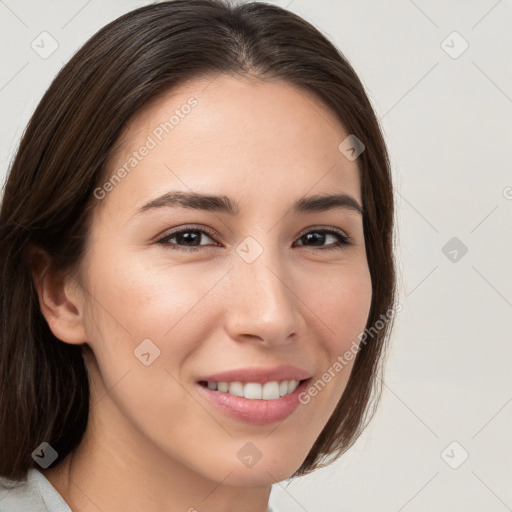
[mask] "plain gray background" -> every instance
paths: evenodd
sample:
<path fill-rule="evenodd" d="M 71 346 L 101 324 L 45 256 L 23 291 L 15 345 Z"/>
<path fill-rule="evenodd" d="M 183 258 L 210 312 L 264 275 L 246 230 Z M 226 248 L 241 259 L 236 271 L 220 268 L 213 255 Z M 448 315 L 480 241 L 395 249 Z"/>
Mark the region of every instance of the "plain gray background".
<path fill-rule="evenodd" d="M 384 382 L 384 394 L 376 417 L 355 446 L 334 465 L 288 484 L 276 484 L 272 496 L 283 512 L 368 511 L 390 512 L 473 511 L 500 512 L 512 509 L 512 441 L 511 331 L 512 327 L 512 174 L 509 167 L 512 160 L 512 6 L 510 1 L 342 0 L 288 0 L 271 2 L 290 9 L 314 24 L 341 49 L 359 73 L 380 120 L 391 153 L 396 193 L 400 304 L 404 309 L 397 315 Z M 150 3 L 139 0 L 78 0 L 58 1 L 0 0 L 0 39 L 1 179 L 2 183 L 26 123 L 52 78 L 69 58 L 97 29 L 129 10 Z M 30 45 L 41 40 L 41 32 L 47 32 L 59 45 L 51 55 L 39 55 Z M 50 38 L 44 48 L 51 50 Z"/>

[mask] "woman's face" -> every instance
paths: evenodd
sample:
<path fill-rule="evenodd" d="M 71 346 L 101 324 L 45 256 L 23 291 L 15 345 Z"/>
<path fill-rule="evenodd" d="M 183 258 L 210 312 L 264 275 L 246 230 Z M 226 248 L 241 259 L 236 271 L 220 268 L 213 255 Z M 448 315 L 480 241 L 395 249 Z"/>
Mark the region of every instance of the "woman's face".
<path fill-rule="evenodd" d="M 351 161 L 337 147 L 350 135 L 321 102 L 287 83 L 220 77 L 191 81 L 145 108 L 129 125 L 108 168 L 107 178 L 115 177 L 95 191 L 99 205 L 94 212 L 89 245 L 80 274 L 85 296 L 84 324 L 90 349 L 85 361 L 94 383 L 91 416 L 102 415 L 95 425 L 117 439 L 116 451 L 125 449 L 134 462 L 157 453 L 160 462 L 180 465 L 208 479 L 239 485 L 261 485 L 283 480 L 298 469 L 335 408 L 345 388 L 354 361 L 333 372 L 333 365 L 357 340 L 367 321 L 372 293 L 361 215 L 347 200 L 313 201 L 326 196 L 348 196 L 362 206 L 357 160 Z M 275 398 L 292 390 L 282 381 L 311 379 L 287 396 Z M 330 369 L 331 378 L 314 393 L 306 393 Z M 256 397 L 265 392 L 266 400 L 236 397 L 236 393 Z M 237 375 L 216 375 L 233 371 Z"/>

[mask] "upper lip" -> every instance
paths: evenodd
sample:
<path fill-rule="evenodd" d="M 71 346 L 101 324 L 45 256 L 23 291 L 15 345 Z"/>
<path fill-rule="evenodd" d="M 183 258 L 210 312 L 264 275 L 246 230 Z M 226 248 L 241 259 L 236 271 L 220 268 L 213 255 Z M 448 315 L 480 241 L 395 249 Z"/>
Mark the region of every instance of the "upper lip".
<path fill-rule="evenodd" d="M 304 369 L 288 365 L 281 365 L 267 368 L 257 367 L 242 368 L 224 371 L 199 378 L 198 382 L 204 381 L 209 382 L 239 382 L 246 383 L 250 382 L 259 383 L 264 383 L 274 381 L 294 380 L 299 381 L 307 379 L 311 377 L 311 373 Z"/>

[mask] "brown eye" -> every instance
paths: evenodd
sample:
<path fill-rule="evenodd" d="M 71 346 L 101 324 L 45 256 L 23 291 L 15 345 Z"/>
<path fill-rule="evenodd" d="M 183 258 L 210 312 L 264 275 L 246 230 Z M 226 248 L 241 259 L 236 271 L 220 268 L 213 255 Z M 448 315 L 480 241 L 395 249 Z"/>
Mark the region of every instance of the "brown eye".
<path fill-rule="evenodd" d="M 202 243 L 205 239 L 209 239 L 215 245 L 219 245 L 214 242 L 211 234 L 203 229 L 193 228 L 184 228 L 175 231 L 158 240 L 158 243 L 163 245 L 172 249 L 185 250 L 198 250 L 202 246 L 211 246 L 211 243 Z"/>
<path fill-rule="evenodd" d="M 322 250 L 341 249 L 347 245 L 351 245 L 351 241 L 349 237 L 340 231 L 334 230 L 318 229 L 307 232 L 298 239 L 301 243 L 299 245 L 310 247 L 317 247 Z"/>

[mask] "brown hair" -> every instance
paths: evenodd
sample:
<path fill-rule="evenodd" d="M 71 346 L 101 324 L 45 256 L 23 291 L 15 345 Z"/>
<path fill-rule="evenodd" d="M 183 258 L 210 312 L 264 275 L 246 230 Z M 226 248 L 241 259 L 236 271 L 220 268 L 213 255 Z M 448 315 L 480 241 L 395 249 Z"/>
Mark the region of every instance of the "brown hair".
<path fill-rule="evenodd" d="M 394 209 L 390 168 L 386 147 L 376 118 L 360 80 L 347 60 L 316 28 L 298 16 L 279 7 L 257 2 L 231 6 L 224 0 L 173 0 L 136 9 L 113 21 L 96 33 L 59 72 L 37 107 L 25 131 L 7 177 L 0 217 L 0 476 L 18 480 L 26 477 L 27 470 L 36 465 L 30 454 L 45 440 L 59 453 L 55 466 L 79 444 L 88 422 L 89 384 L 81 346 L 64 343 L 54 336 L 42 314 L 31 273 L 29 248 L 38 246 L 52 256 L 51 269 L 68 272 L 78 269 L 87 244 L 92 210 L 98 203 L 92 195 L 122 130 L 139 109 L 177 85 L 197 77 L 225 73 L 284 80 L 315 94 L 334 112 L 342 124 L 364 144 L 366 150 L 358 157 L 364 210 L 363 227 L 373 292 L 367 326 L 373 326 L 393 307 L 396 286 L 392 236 Z M 380 393 L 378 373 L 392 322 L 388 321 L 368 342 L 361 343 L 344 395 L 295 476 L 304 475 L 331 462 L 351 447 L 372 416 Z"/>

